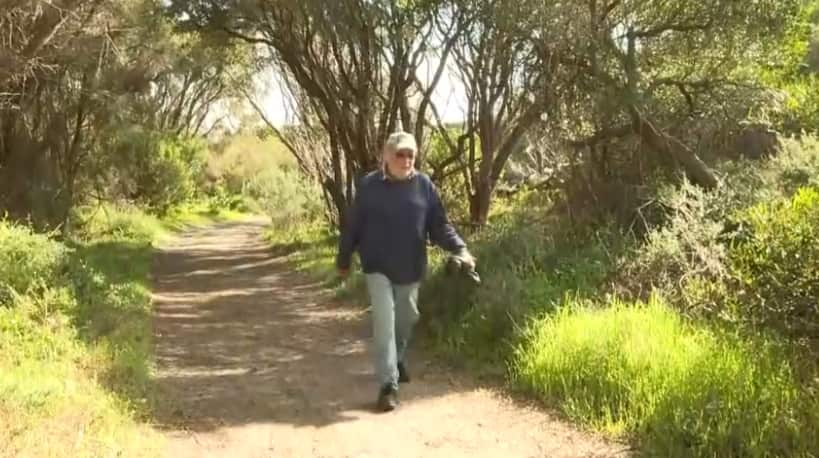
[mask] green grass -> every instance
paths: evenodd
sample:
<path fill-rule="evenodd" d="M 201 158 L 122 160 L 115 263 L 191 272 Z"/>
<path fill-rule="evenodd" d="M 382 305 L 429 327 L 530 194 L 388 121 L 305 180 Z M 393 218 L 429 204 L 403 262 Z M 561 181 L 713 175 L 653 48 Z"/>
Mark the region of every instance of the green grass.
<path fill-rule="evenodd" d="M 161 218 L 148 214 L 138 207 L 115 207 L 108 204 L 97 206 L 79 208 L 76 214 L 75 233 L 85 240 L 108 238 L 130 239 L 145 242 L 162 240 L 169 235 L 191 226 L 207 224 L 215 222 L 240 221 L 255 215 L 245 211 L 215 208 L 205 202 L 195 202 L 176 207 L 169 211 L 165 217 Z"/>
<path fill-rule="evenodd" d="M 634 439 L 649 456 L 807 456 L 818 451 L 816 414 L 819 402 L 801 393 L 782 350 L 762 339 L 750 341 L 688 323 L 655 296 L 647 304 L 614 302 L 602 308 L 569 300 L 558 312 L 534 321 L 517 349 L 514 360 L 516 382 L 552 405 L 556 405 L 572 419 L 591 428 Z"/>
<path fill-rule="evenodd" d="M 0 310 L 0 456 L 159 456 L 162 438 L 147 425 L 154 407 L 150 282 L 154 245 L 160 240 L 189 225 L 243 218 L 245 214 L 234 212 L 213 212 L 207 206 L 199 205 L 176 210 L 161 220 L 134 208 L 116 208 L 109 206 L 80 209 L 72 237 L 61 242 L 47 236 L 33 233 L 25 226 L 0 221 Z"/>
<path fill-rule="evenodd" d="M 0 258 L 5 262 L 17 258 L 17 271 L 4 271 L 0 279 L 5 293 L 0 310 L 0 432 L 0 454 L 35 456 L 157 456 L 161 442 L 159 436 L 141 422 L 150 412 L 151 344 L 149 274 L 152 256 L 151 242 L 160 229 L 151 218 L 118 214 L 105 224 L 97 221 L 89 229 L 100 231 L 95 235 L 61 243 L 30 231 L 25 227 L 1 223 Z"/>
<path fill-rule="evenodd" d="M 171 230 L 178 230 L 183 228 L 188 225 L 210 224 L 214 222 L 241 221 L 260 213 L 252 208 L 242 209 L 231 209 L 216 207 L 204 202 L 199 202 L 177 207 L 162 219 L 162 223 L 165 228 Z"/>
<path fill-rule="evenodd" d="M 0 351 L 0 366 L 0 456 L 158 456 L 162 442 L 157 434 L 139 421 L 141 406 L 115 393 L 107 379 L 109 370 L 128 366 L 112 354 L 113 348 L 100 344 L 90 346 L 81 343 L 79 338 L 67 324 L 50 323 L 48 327 L 25 316 L 18 310 L 0 308 Z"/>

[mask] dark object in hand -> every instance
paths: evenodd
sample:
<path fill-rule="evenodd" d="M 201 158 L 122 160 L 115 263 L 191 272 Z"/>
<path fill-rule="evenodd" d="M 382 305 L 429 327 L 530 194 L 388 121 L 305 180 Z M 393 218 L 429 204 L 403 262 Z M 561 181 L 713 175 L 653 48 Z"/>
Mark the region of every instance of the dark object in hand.
<path fill-rule="evenodd" d="M 448 257 L 445 268 L 448 275 L 453 275 L 457 274 L 464 275 L 477 285 L 481 283 L 480 277 L 474 268 L 473 264 L 466 262 L 458 256 L 453 255 Z"/>

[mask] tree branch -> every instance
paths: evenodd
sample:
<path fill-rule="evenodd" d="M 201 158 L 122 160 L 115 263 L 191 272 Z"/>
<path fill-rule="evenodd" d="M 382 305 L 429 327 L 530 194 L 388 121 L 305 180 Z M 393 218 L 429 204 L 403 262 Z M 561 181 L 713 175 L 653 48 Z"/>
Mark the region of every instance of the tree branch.
<path fill-rule="evenodd" d="M 714 20 L 713 16 L 708 19 L 707 23 L 679 24 L 665 24 L 645 30 L 636 30 L 631 33 L 632 36 L 636 38 L 650 38 L 658 36 L 666 32 L 672 31 L 675 32 L 687 32 L 707 30 L 712 27 Z"/>
<path fill-rule="evenodd" d="M 569 141 L 569 145 L 575 148 L 580 148 L 592 146 L 602 142 L 617 138 L 622 138 L 634 133 L 633 124 L 628 124 L 622 126 L 604 129 L 586 138 L 578 140 Z"/>

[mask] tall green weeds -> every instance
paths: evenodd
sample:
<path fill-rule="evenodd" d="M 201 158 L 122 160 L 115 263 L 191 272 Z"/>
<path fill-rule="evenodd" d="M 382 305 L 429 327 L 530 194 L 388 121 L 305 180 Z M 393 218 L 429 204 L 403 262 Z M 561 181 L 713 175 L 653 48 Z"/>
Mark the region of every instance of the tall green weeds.
<path fill-rule="evenodd" d="M 803 399 L 782 349 L 763 339 L 748 340 L 687 323 L 659 297 L 652 296 L 647 304 L 614 301 L 602 308 L 570 300 L 555 314 L 535 321 L 516 353 L 517 378 L 520 383 L 543 398 L 556 404 L 573 419 L 597 429 L 617 434 L 625 433 L 639 440 L 645 453 L 652 456 L 805 456 L 819 446 L 816 416 L 817 400 Z"/>
<path fill-rule="evenodd" d="M 160 442 L 158 436 L 138 421 L 150 413 L 152 399 L 151 381 L 152 362 L 149 277 L 152 254 L 151 243 L 163 229 L 158 220 L 140 213 L 109 210 L 109 220 L 100 212 L 88 221 L 76 238 L 61 242 L 17 224 L 0 221 L 0 287 L 0 448 L 1 454 L 35 456 L 106 456 L 110 455 L 157 456 Z"/>

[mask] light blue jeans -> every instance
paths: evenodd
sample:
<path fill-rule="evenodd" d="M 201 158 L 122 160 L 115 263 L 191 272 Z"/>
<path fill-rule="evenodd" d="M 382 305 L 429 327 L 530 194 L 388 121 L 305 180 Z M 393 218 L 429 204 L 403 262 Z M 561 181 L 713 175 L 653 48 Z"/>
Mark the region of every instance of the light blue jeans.
<path fill-rule="evenodd" d="M 411 338 L 413 329 L 420 316 L 417 306 L 419 283 L 413 283 L 405 285 L 394 284 L 383 274 L 374 273 L 366 275 L 366 282 L 370 300 L 372 313 L 373 339 L 372 345 L 376 377 L 381 386 L 390 385 L 397 389 L 398 385 L 398 377 L 397 362 L 403 361 Z"/>

